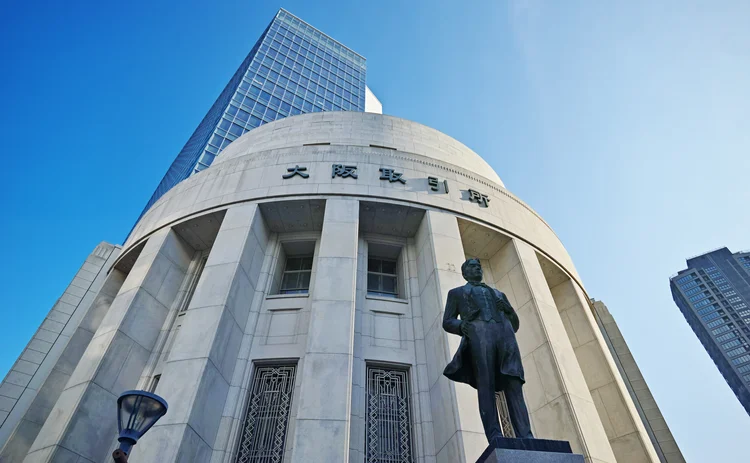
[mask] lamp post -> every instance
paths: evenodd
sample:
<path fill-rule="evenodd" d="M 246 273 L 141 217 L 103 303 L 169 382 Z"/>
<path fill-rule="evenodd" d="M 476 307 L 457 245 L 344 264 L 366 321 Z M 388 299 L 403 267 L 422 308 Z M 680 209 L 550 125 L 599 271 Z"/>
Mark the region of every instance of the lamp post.
<path fill-rule="evenodd" d="M 167 412 L 168 404 L 162 397 L 149 392 L 138 390 L 130 390 L 121 394 L 117 400 L 118 410 L 118 426 L 120 447 L 112 453 L 115 463 L 127 463 L 130 450 L 145 433 Z"/>

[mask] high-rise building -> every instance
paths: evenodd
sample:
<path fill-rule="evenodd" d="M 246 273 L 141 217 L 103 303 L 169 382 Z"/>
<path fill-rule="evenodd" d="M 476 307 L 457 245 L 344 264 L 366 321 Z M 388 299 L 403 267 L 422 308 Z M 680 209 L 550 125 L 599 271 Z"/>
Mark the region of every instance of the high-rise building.
<path fill-rule="evenodd" d="M 614 318 L 604 303 L 592 299 L 593 305 L 601 331 L 639 414 L 643 424 L 662 463 L 684 463 L 685 460 L 651 392 Z"/>
<path fill-rule="evenodd" d="M 382 113 L 380 102 L 366 86 L 366 62 L 364 57 L 283 9 L 280 9 L 235 73 L 171 165 L 146 205 L 141 216 L 167 191 L 181 181 L 211 165 L 215 158 L 234 140 L 246 132 L 263 124 L 286 117 L 306 113 L 328 111 L 365 111 Z"/>
<path fill-rule="evenodd" d="M 731 253 L 725 246 L 713 251 L 687 259 L 687 268 L 670 278 L 671 291 L 675 302 L 746 411 L 750 414 L 750 252 Z"/>

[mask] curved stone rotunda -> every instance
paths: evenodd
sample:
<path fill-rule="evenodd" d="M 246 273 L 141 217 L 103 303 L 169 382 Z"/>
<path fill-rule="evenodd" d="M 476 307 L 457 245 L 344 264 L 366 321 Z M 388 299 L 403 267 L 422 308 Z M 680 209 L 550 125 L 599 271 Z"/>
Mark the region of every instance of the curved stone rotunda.
<path fill-rule="evenodd" d="M 535 436 L 568 441 L 589 463 L 650 462 L 659 460 L 599 329 L 590 302 L 569 255 L 549 225 L 533 210 L 505 188 L 500 178 L 481 157 L 450 137 L 423 125 L 390 116 L 350 112 L 326 112 L 291 117 L 261 126 L 234 141 L 208 169 L 181 182 L 158 201 L 139 222 L 126 243 L 104 264 L 98 288 L 73 328 L 84 327 L 92 334 L 59 361 L 71 362 L 69 375 L 53 384 L 55 368 L 35 381 L 48 405 L 45 420 L 25 443 L 25 462 L 105 462 L 116 445 L 116 397 L 126 389 L 148 389 L 167 399 L 170 411 L 133 447 L 132 462 L 474 462 L 487 445 L 477 407 L 477 393 L 467 385 L 452 383 L 441 374 L 461 340 L 440 327 L 447 291 L 464 283 L 459 268 L 467 257 L 481 258 L 487 283 L 505 292 L 521 318 L 518 339 L 526 375 L 525 393 Z M 8 442 L 21 439 L 18 425 Z M 498 395 L 502 419 L 504 398 Z"/>

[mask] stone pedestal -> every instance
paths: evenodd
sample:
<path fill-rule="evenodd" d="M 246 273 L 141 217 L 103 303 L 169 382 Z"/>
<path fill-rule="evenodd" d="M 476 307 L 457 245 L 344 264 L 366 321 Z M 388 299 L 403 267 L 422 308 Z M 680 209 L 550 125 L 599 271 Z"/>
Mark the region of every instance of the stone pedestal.
<path fill-rule="evenodd" d="M 565 441 L 538 439 L 525 439 L 499 438 L 482 453 L 476 463 L 584 463 L 583 455 L 573 454 L 569 442 Z"/>

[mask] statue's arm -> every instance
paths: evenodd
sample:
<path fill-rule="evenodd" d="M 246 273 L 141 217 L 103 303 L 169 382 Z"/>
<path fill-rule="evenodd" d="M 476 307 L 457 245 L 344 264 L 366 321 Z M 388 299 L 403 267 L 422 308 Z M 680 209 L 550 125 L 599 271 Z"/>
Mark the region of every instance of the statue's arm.
<path fill-rule="evenodd" d="M 460 328 L 462 322 L 458 318 L 459 313 L 458 304 L 458 299 L 452 290 L 448 295 L 443 320 L 443 326 L 444 330 L 450 333 L 458 335 L 462 335 Z"/>
<path fill-rule="evenodd" d="M 498 291 L 499 299 L 499 304 L 500 309 L 504 311 L 510 322 L 515 333 L 519 330 L 520 326 L 520 322 L 518 317 L 515 311 L 504 293 Z"/>

